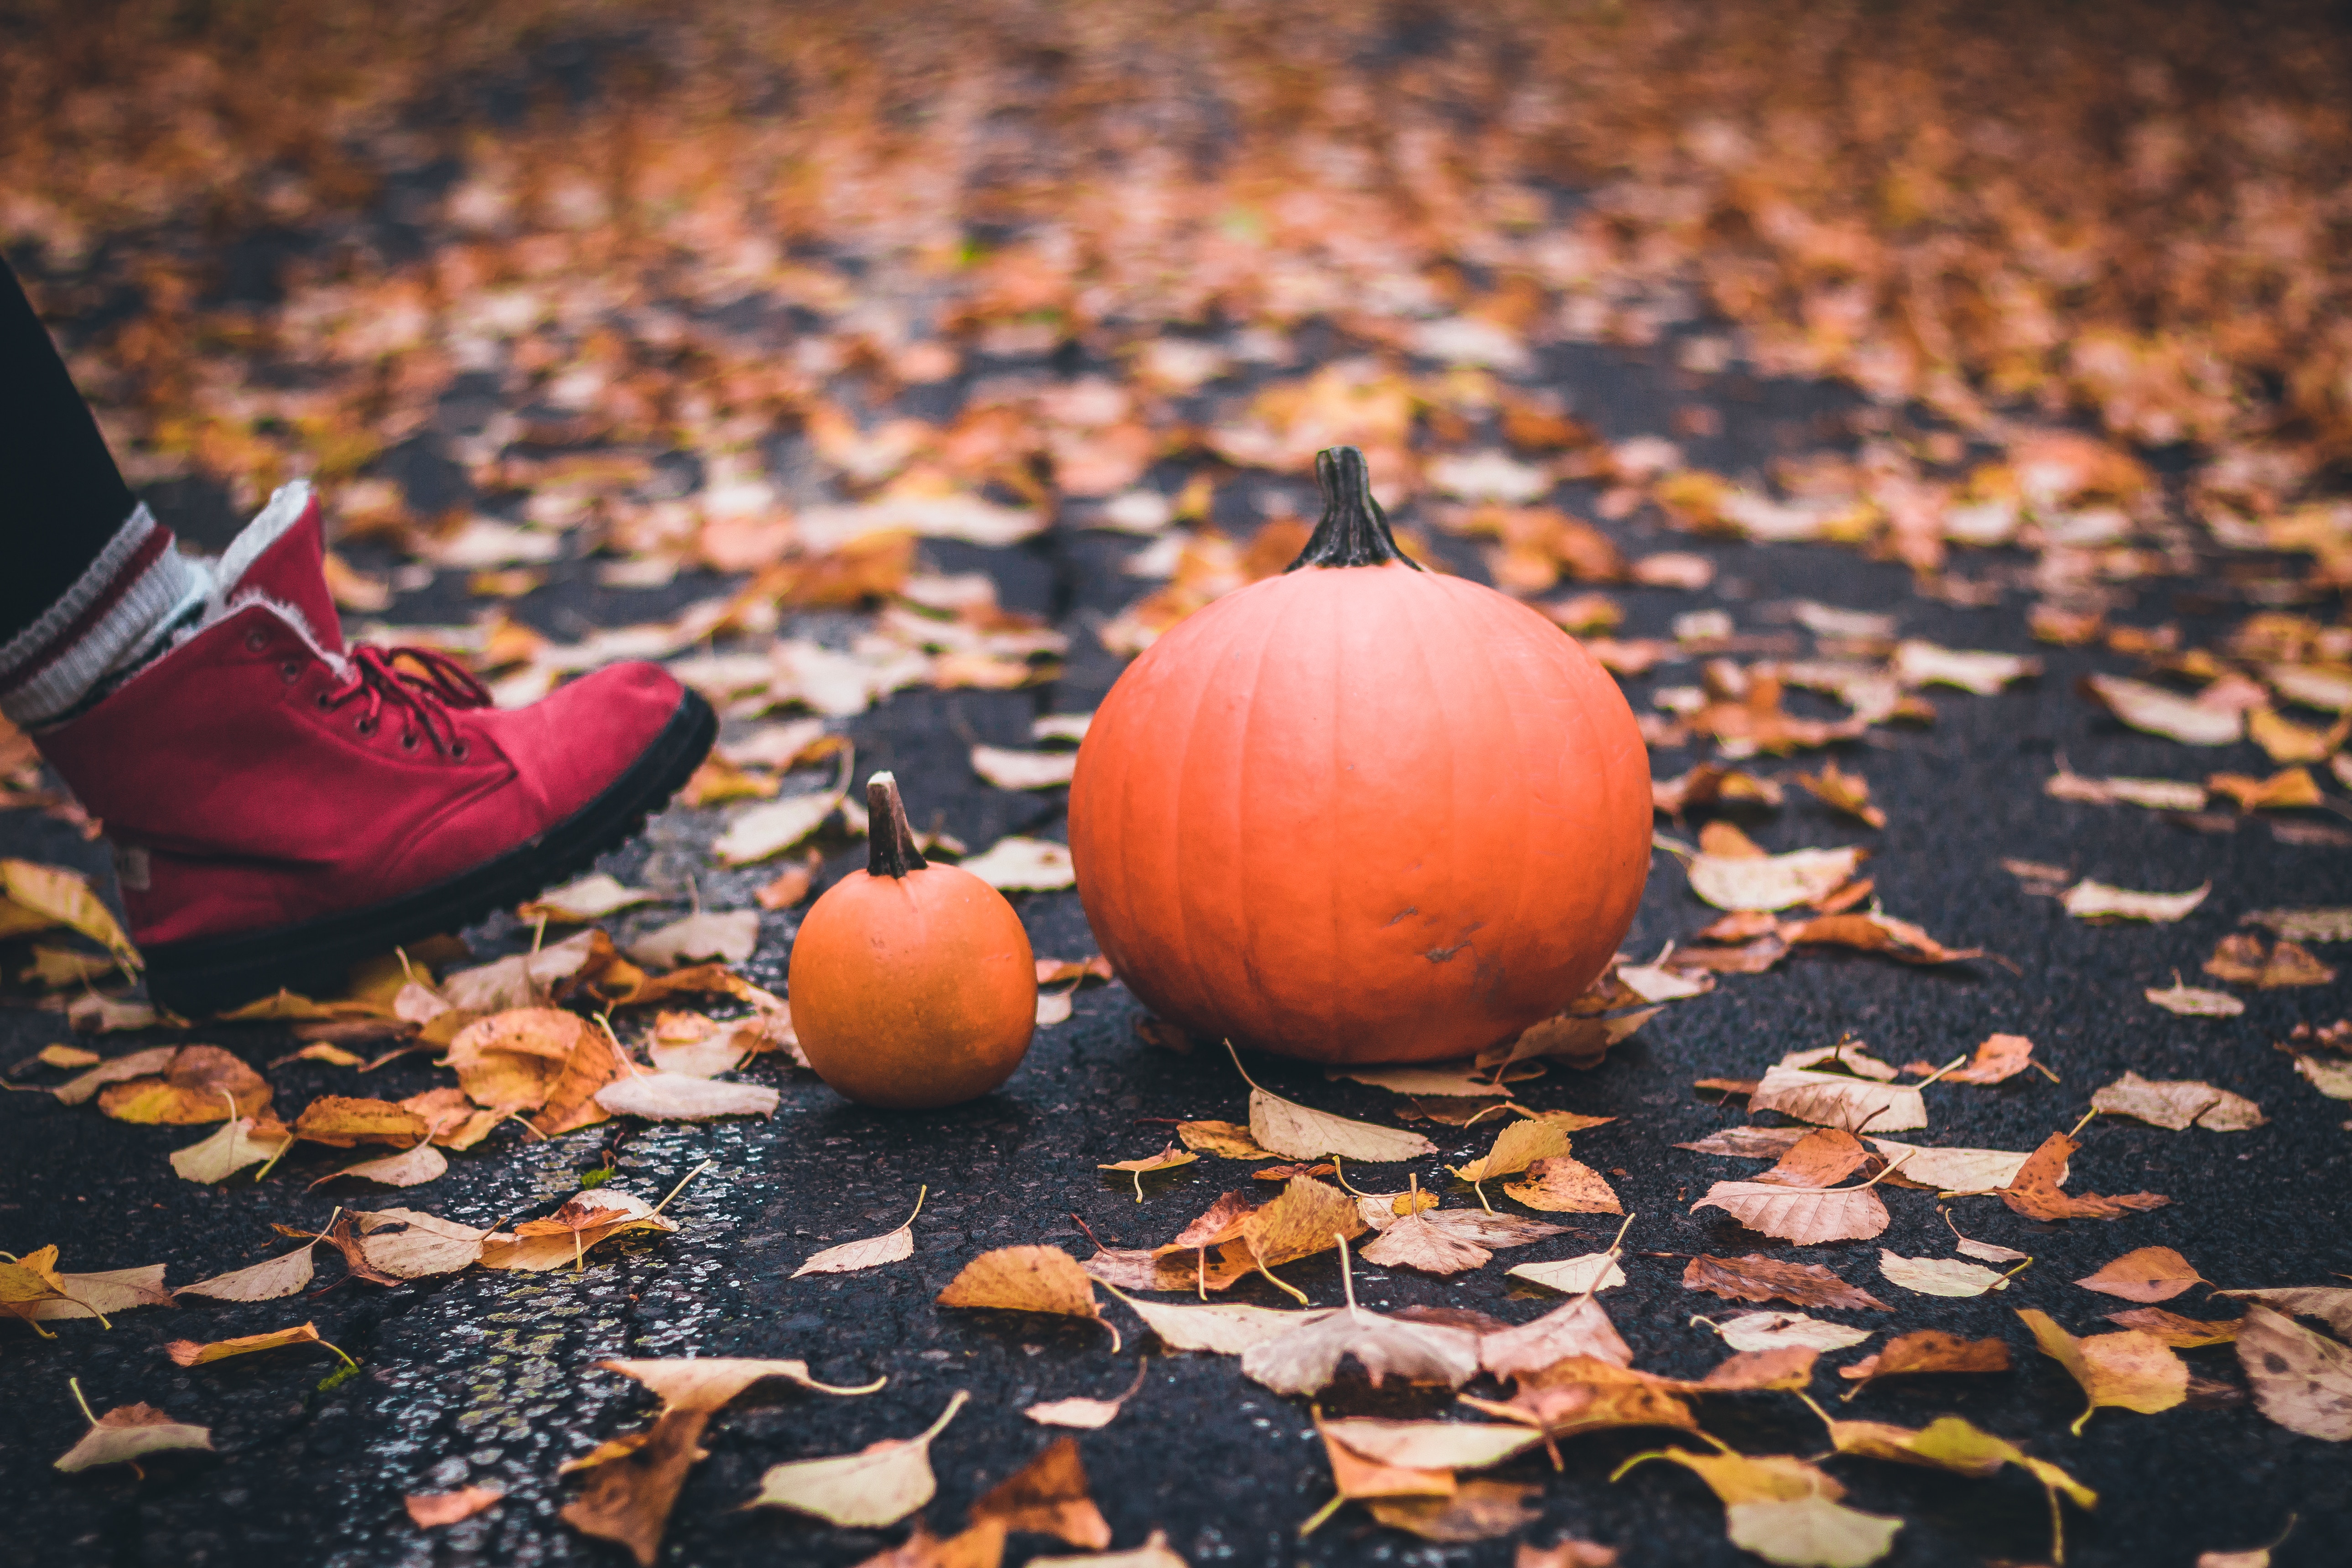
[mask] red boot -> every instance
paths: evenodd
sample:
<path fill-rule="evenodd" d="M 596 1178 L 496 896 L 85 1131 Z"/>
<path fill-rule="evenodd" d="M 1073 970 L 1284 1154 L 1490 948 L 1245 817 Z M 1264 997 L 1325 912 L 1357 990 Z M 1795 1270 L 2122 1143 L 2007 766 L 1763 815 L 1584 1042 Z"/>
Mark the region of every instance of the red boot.
<path fill-rule="evenodd" d="M 219 563 L 215 607 L 204 627 L 84 713 L 37 737 L 40 749 L 113 840 L 133 937 L 147 961 L 150 993 L 160 1005 L 197 1016 L 276 990 L 338 980 L 348 964 L 517 903 L 625 840 L 690 776 L 717 731 L 710 707 L 651 663 L 609 667 L 522 709 L 499 711 L 469 672 L 438 653 L 344 645 L 323 574 L 318 505 L 299 484 L 279 492 Z"/>

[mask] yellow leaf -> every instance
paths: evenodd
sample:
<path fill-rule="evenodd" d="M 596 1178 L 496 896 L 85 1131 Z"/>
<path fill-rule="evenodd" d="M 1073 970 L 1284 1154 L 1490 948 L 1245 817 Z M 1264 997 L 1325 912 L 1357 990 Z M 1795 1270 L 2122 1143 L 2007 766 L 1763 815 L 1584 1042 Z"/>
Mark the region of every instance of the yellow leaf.
<path fill-rule="evenodd" d="M 2179 1405 L 2187 1398 L 2188 1368 L 2174 1351 L 2150 1334 L 2133 1330 L 2076 1340 L 2044 1313 L 2029 1308 L 2019 1312 L 2043 1352 L 2061 1363 L 2084 1390 L 2089 1404 L 2071 1429 L 2077 1436 L 2096 1408 L 2109 1405 L 2154 1415 Z"/>
<path fill-rule="evenodd" d="M 1052 1247 L 1026 1246 L 994 1249 L 971 1259 L 938 1296 L 939 1304 L 954 1307 L 1029 1311 L 1084 1318 L 1099 1322 L 1111 1333 L 1114 1353 L 1120 1344 L 1118 1328 L 1101 1318 L 1093 1292 L 1093 1280 L 1068 1254 Z"/>
<path fill-rule="evenodd" d="M 10 935 L 58 927 L 69 928 L 101 943 L 125 969 L 134 971 L 142 966 L 135 947 L 82 874 L 68 869 L 20 859 L 0 858 L 0 933 Z"/>
<path fill-rule="evenodd" d="M 168 1341 L 163 1348 L 171 1359 L 180 1366 L 194 1366 L 241 1355 L 298 1344 L 324 1343 L 313 1324 L 308 1322 L 289 1329 L 203 1343 L 187 1340 Z"/>
<path fill-rule="evenodd" d="M 884 1439 L 856 1453 L 777 1465 L 767 1469 L 751 1506 L 783 1507 L 850 1528 L 882 1529 L 896 1523 L 924 1507 L 936 1493 L 936 1481 L 929 1459 L 929 1446 L 966 1403 L 970 1394 L 959 1389 L 933 1425 L 911 1439 Z"/>

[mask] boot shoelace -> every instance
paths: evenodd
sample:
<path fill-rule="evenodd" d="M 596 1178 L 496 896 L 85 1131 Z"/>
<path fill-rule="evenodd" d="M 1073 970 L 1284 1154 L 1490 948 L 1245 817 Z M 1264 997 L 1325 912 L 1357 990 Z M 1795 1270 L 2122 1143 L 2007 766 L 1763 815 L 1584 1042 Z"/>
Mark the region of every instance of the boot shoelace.
<path fill-rule="evenodd" d="M 443 754 L 463 759 L 467 750 L 448 710 L 490 707 L 491 694 L 470 672 L 450 657 L 432 649 L 406 646 L 385 647 L 359 643 L 349 649 L 343 682 L 320 695 L 320 707 L 333 709 L 364 697 L 368 705 L 359 722 L 362 733 L 374 733 L 387 702 L 401 709 L 404 720 L 403 748 L 413 748 L 419 729 Z"/>

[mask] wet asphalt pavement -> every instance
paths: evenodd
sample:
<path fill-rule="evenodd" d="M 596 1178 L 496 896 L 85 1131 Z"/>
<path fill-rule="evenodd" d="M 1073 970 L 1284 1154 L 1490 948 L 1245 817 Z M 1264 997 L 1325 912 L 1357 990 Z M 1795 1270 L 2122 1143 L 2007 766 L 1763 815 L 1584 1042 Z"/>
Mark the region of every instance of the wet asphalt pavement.
<path fill-rule="evenodd" d="M 1930 973 L 1859 955 L 1805 955 L 1670 1009 L 1593 1073 L 1553 1072 L 1521 1098 L 1618 1119 L 1575 1140 L 1633 1212 L 1628 1286 L 1603 1298 L 1642 1367 L 1695 1376 L 1725 1352 L 1693 1316 L 1730 1306 L 1679 1289 L 1681 1254 L 1766 1251 L 1826 1263 L 1896 1310 L 1816 1314 L 1890 1332 L 1929 1326 L 2011 1342 L 2014 1372 L 1876 1385 L 1839 1413 L 1917 1426 L 1947 1411 L 2027 1444 L 2102 1492 L 2098 1512 L 2068 1517 L 2068 1562 L 2094 1568 L 2158 1568 L 2296 1529 L 2276 1561 L 2300 1568 L 2352 1561 L 2352 1481 L 2340 1448 L 2282 1430 L 2253 1411 L 2229 1347 L 2185 1352 L 2211 1391 L 2155 1417 L 2106 1409 L 2070 1438 L 2080 1394 L 2012 1315 L 2038 1306 L 2078 1333 L 2126 1305 L 2068 1283 L 2134 1247 L 2173 1246 L 2221 1286 L 2322 1284 L 2352 1268 L 2347 1106 L 2321 1098 L 2271 1046 L 2294 1023 L 2352 1013 L 2347 985 L 2252 994 L 2239 1019 L 2175 1018 L 2140 994 L 2197 967 L 2246 910 L 2347 900 L 2352 848 L 2284 845 L 2257 825 L 2219 835 L 2042 796 L 2058 752 L 2086 774 L 2270 771 L 2252 747 L 2200 752 L 2121 730 L 2072 691 L 2076 675 L 2126 660 L 2028 644 L 2020 594 L 1977 611 L 1916 598 L 1903 570 L 1825 548 L 1691 542 L 1644 514 L 1609 529 L 1631 549 L 1699 548 L 1721 569 L 1708 595 L 1626 588 L 1627 635 L 1664 636 L 1674 614 L 1720 605 L 1748 631 L 1779 630 L 1761 607 L 1794 596 L 1900 615 L 1903 632 L 1953 646 L 2036 652 L 2048 672 L 1998 699 L 1937 691 L 1932 730 L 1883 730 L 1847 752 L 1893 819 L 1874 833 L 1804 798 L 1742 823 L 1769 849 L 1866 842 L 1887 910 L 2009 959 Z M 989 1247 L 1041 1242 L 1088 1254 L 1076 1217 L 1109 1246 L 1162 1242 L 1250 1168 L 1212 1159 L 1134 1192 L 1096 1164 L 1157 1151 L 1173 1117 L 1244 1118 L 1244 1089 L 1227 1061 L 1144 1044 L 1133 999 L 1116 986 L 1086 991 L 1002 1092 L 941 1113 L 871 1113 L 767 1059 L 747 1075 L 782 1090 L 773 1121 L 627 1131 L 615 1184 L 652 1200 L 710 1161 L 671 1208 L 678 1234 L 605 1247 L 578 1274 L 473 1274 L 387 1289 L 321 1274 L 308 1297 L 58 1324 L 55 1341 L 0 1323 L 0 1493 L 12 1500 L 0 1560 L 37 1564 L 620 1564 L 625 1556 L 560 1524 L 559 1463 L 649 1420 L 650 1396 L 593 1363 L 608 1356 L 790 1356 L 838 1384 L 889 1377 L 879 1394 L 849 1400 L 763 1384 L 714 1421 L 667 1531 L 667 1564 L 853 1564 L 899 1538 L 740 1508 L 765 1466 L 916 1433 L 959 1388 L 973 1401 L 933 1447 L 938 1530 L 1053 1438 L 1020 1414 L 1034 1400 L 1118 1394 L 1150 1353 L 1144 1386 L 1111 1426 L 1078 1436 L 1095 1494 L 1123 1548 L 1158 1527 L 1192 1564 L 1507 1563 L 1510 1542 L 1442 1547 L 1377 1527 L 1350 1507 L 1302 1543 L 1295 1531 L 1329 1495 L 1328 1471 L 1304 1407 L 1244 1379 L 1231 1358 L 1169 1355 L 1118 1305 L 1126 1351 L 1079 1321 L 937 1309 L 931 1299 L 966 1259 Z M 2036 1257 L 2005 1296 L 1958 1301 L 1907 1295 L 1877 1279 L 1874 1243 L 1790 1249 L 1689 1205 L 1710 1182 L 1756 1168 L 1672 1147 L 1747 1118 L 1691 1090 L 1696 1076 L 1742 1076 L 1852 1029 L 1889 1061 L 1945 1060 L 1997 1030 L 2027 1034 L 2060 1077 L 1928 1089 L 1933 1142 L 2026 1150 L 2083 1115 L 2092 1089 L 2123 1073 L 2205 1079 L 2260 1101 L 2269 1123 L 2235 1135 L 2095 1120 L 2074 1165 L 2075 1191 L 2166 1193 L 2173 1206 L 2116 1221 L 2037 1226 L 1983 1198 L 1957 1205 L 1964 1229 Z M 429 1186 L 383 1197 L 306 1186 L 334 1152 L 212 1188 L 177 1180 L 163 1157 L 200 1133 L 127 1125 L 23 1092 L 0 1097 L 0 1246 L 19 1252 L 56 1241 L 76 1272 L 163 1262 L 175 1286 L 283 1251 L 272 1223 L 316 1227 L 341 1201 L 415 1206 L 475 1225 L 551 1211 L 623 1130 L 614 1124 L 538 1143 L 504 1129 Z M 969 770 L 970 743 L 1024 744 L 1034 715 L 1090 710 L 1118 673 L 1090 628 L 1149 586 L 1115 571 L 1133 540 L 1066 531 L 1006 551 L 928 545 L 940 569 L 990 571 L 1008 605 L 1048 613 L 1074 637 L 1064 679 L 1030 692 L 905 692 L 847 724 L 864 769 L 894 768 L 914 812 L 981 847 L 1009 831 L 1060 835 L 1062 794 L 993 791 Z M 1538 1543 L 1564 1533 L 1616 1545 L 1633 1565 L 1746 1563 L 1697 1479 L 1664 1465 L 1607 1478 L 1650 1434 L 1575 1438 L 1556 1475 L 1538 1451 L 1496 1473 L 1544 1486 Z M 2042 1494 L 2014 1471 L 1989 1482 L 1841 1459 L 1854 1504 L 1906 1519 L 1892 1568 L 2043 1559 Z M 723 813 L 674 809 L 603 867 L 678 900 L 614 922 L 616 938 L 677 915 L 694 878 L 708 906 L 740 905 L 772 869 L 716 870 L 701 856 Z M 1551 350 L 1549 378 L 1612 438 L 1658 431 L 1692 390 L 1658 357 Z M 82 1432 L 68 1377 L 100 1409 L 142 1400 L 213 1430 L 216 1452 L 68 1478 L 48 1467 Z M 1448 1304 L 1525 1322 L 1552 1301 L 1502 1277 L 1508 1265 L 1594 1250 L 1614 1224 L 1563 1216 L 1576 1230 L 1448 1281 L 1363 1268 L 1367 1305 Z M 2019 889 L 2000 858 L 2042 860 L 2133 889 L 2215 889 L 2191 918 L 2169 928 L 2087 927 Z M 1801 387 L 1709 387 L 1726 434 L 1687 443 L 1694 462 L 1738 473 L 1843 405 Z M 517 608 L 543 627 L 654 618 L 712 583 L 636 595 L 595 590 L 576 562 Z M 1743 1451 L 1818 1453 L 1820 1424 L 1786 1394 L 1711 1401 L 1703 1421 Z M 334 1359 L 298 1349 L 183 1371 L 161 1349 L 308 1321 L 362 1363 L 361 1375 L 320 1393 Z M 281 1108 L 326 1091 L 404 1096 L 448 1079 L 414 1057 L 366 1078 L 310 1061 L 268 1068 Z M 928 1184 L 911 1260 L 858 1275 L 787 1278 L 811 1251 L 895 1227 Z M 1662 854 L 1626 950 L 1646 955 L 1712 918 Z M 102 869 L 103 850 L 30 812 L 0 817 L 0 853 Z M 1392 1097 L 1267 1060 L 1261 1081 L 1318 1107 L 1386 1121 Z M 1075 893 L 1013 896 L 1041 956 L 1094 952 Z M 503 1503 L 452 1529 L 414 1528 L 401 1497 L 472 1483 L 506 1489 Z M 223 1026 L 98 1043 L 109 1053 L 168 1038 L 210 1041 L 264 1065 L 295 1048 L 282 1029 Z M 1932 1194 L 1887 1190 L 1895 1252 L 1948 1256 Z M 1324 1401 L 1332 1413 L 1441 1414 L 1450 1398 L 1345 1382 Z M 53 1014 L 0 1010 L 0 1062 L 67 1037 Z M 751 975 L 781 991 L 795 916 L 767 915 Z M 393 619 L 447 620 L 465 602 L 447 585 L 403 598 Z M 1281 1271 L 1322 1305 L 1340 1300 L 1329 1254 Z M 481 958 L 519 950 L 530 933 L 508 919 L 467 934 Z M 1422 1123 L 1451 1163 L 1484 1150 L 1490 1135 Z M 2169 619 L 2174 584 L 2152 584 L 2128 619 Z M 1629 684 L 1639 709 L 1652 687 L 1695 679 L 1688 663 Z M 835 844 L 827 879 L 862 861 L 862 847 Z M 1007 1563 L 1067 1547 L 1018 1536 Z M 1430 1160 L 1422 1184 L 1469 1202 Z M 1228 1300 L 1285 1304 L 1255 1279 Z M 2211 1317 L 2199 1292 L 2168 1305 Z"/>

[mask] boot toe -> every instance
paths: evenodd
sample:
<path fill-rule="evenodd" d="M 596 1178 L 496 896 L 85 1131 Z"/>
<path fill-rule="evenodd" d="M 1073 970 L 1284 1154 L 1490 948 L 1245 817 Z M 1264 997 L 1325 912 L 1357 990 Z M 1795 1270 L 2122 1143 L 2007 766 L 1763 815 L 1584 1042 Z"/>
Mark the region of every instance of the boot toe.
<path fill-rule="evenodd" d="M 635 662 L 608 667 L 566 685 L 528 707 L 499 713 L 492 721 L 499 742 L 520 771 L 535 784 L 551 817 L 563 817 L 587 805 L 641 758 L 677 713 L 687 694 L 681 684 L 656 664 Z"/>

